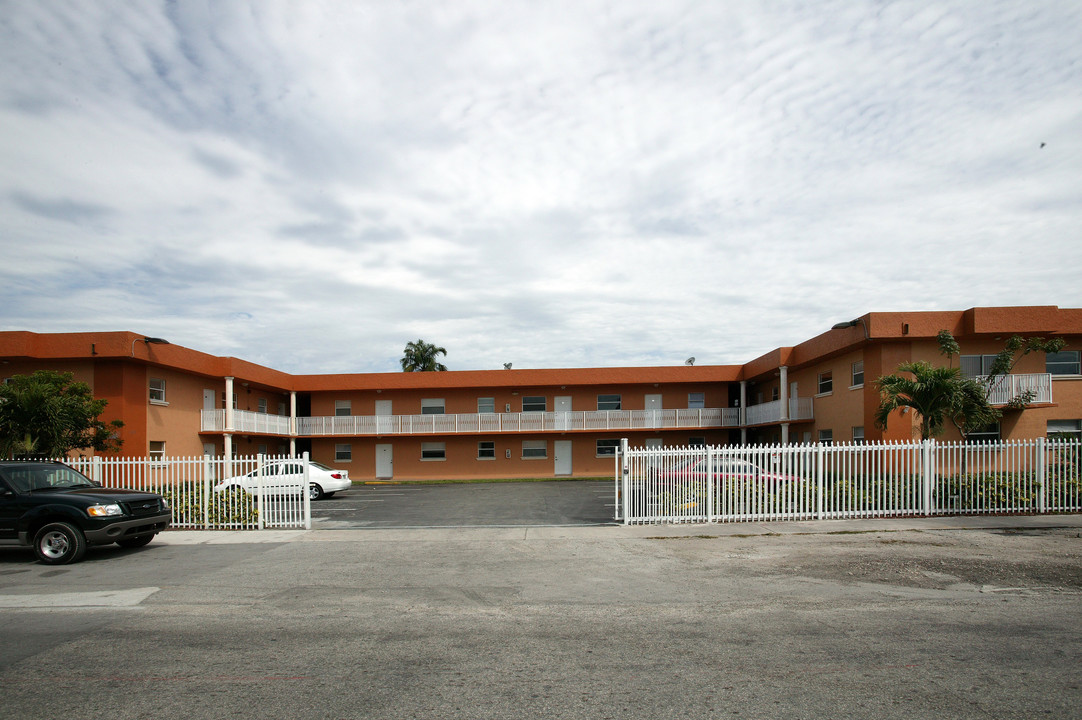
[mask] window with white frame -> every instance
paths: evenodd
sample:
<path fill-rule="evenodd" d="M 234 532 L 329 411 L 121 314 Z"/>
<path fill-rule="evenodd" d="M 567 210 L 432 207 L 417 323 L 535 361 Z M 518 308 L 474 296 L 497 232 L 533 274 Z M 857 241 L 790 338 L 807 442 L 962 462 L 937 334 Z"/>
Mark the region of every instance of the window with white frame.
<path fill-rule="evenodd" d="M 335 460 L 339 462 L 345 462 L 352 461 L 352 448 L 350 443 L 339 443 L 335 445 Z"/>
<path fill-rule="evenodd" d="M 421 399 L 421 415 L 438 414 L 445 414 L 445 400 L 442 398 Z"/>
<path fill-rule="evenodd" d="M 543 440 L 524 440 L 522 443 L 522 459 L 540 459 L 547 458 L 547 441 Z"/>
<path fill-rule="evenodd" d="M 852 362 L 851 371 L 851 387 L 856 388 L 864 385 L 864 364 L 863 360 Z"/>
<path fill-rule="evenodd" d="M 615 456 L 620 443 L 620 439 L 598 439 L 596 442 L 596 457 L 610 457 Z"/>
<path fill-rule="evenodd" d="M 334 412 L 335 416 L 351 416 L 351 400 L 335 400 L 335 410 Z"/>
<path fill-rule="evenodd" d="M 1082 374 L 1082 367 L 1080 367 L 1080 351 L 1074 350 L 1068 350 L 1055 353 L 1050 353 L 1046 354 L 1046 372 L 1055 375 L 1077 375 Z"/>
<path fill-rule="evenodd" d="M 960 367 L 963 377 L 972 378 L 990 374 L 996 355 L 960 355 Z"/>
<path fill-rule="evenodd" d="M 1074 419 L 1047 420 L 1047 437 L 1067 437 L 1077 440 L 1082 440 L 1082 420 Z"/>
<path fill-rule="evenodd" d="M 688 409 L 701 409 L 705 408 L 705 393 L 702 392 L 688 393 Z"/>
<path fill-rule="evenodd" d="M 617 394 L 603 394 L 597 396 L 597 408 L 599 411 L 608 410 L 621 410 L 621 395 Z"/>
<path fill-rule="evenodd" d="M 263 398 L 259 398 L 257 401 L 257 411 L 260 413 L 265 414 L 267 413 L 268 405 L 267 399 Z"/>
<path fill-rule="evenodd" d="M 832 393 L 833 386 L 832 383 L 832 371 L 827 371 L 819 374 L 818 375 L 817 385 L 818 389 L 817 391 L 820 395 Z"/>
<path fill-rule="evenodd" d="M 278 416 L 288 416 L 288 410 L 287 403 L 283 402 L 278 402 Z"/>
<path fill-rule="evenodd" d="M 421 461 L 441 461 L 446 459 L 446 444 L 443 442 L 425 442 L 421 444 Z"/>
<path fill-rule="evenodd" d="M 156 404 L 162 404 L 166 403 L 166 381 L 161 378 L 149 378 L 149 402 Z"/>
<path fill-rule="evenodd" d="M 151 461 L 161 462 L 164 458 L 165 454 L 165 441 L 150 441 L 148 447 L 148 454 Z"/>
<path fill-rule="evenodd" d="M 852 429 L 852 442 L 855 444 L 864 444 L 865 440 L 865 431 L 864 426 L 854 426 Z"/>
<path fill-rule="evenodd" d="M 484 460 L 495 459 L 495 441 L 479 441 L 478 444 L 477 459 Z"/>
<path fill-rule="evenodd" d="M 257 453 L 265 456 L 268 452 L 268 444 L 257 444 Z"/>
<path fill-rule="evenodd" d="M 833 443 L 833 436 L 832 429 L 827 429 L 823 430 L 818 430 L 818 442 L 822 444 L 829 445 Z"/>
<path fill-rule="evenodd" d="M 775 386 L 771 390 L 771 400 L 776 401 L 780 399 L 780 388 Z"/>
<path fill-rule="evenodd" d="M 1000 423 L 996 422 L 967 434 L 965 438 L 966 443 L 974 444 L 979 443 L 998 442 L 1001 438 L 1001 430 Z"/>
<path fill-rule="evenodd" d="M 495 401 L 493 397 L 477 398 L 477 414 L 490 414 L 495 413 Z"/>
<path fill-rule="evenodd" d="M 522 399 L 522 412 L 545 412 L 547 408 L 546 400 L 545 396 L 524 396 Z"/>

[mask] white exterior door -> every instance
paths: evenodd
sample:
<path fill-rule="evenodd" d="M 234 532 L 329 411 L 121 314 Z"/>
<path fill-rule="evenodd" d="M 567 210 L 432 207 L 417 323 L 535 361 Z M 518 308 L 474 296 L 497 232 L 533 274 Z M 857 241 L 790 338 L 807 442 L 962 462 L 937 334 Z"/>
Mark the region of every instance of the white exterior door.
<path fill-rule="evenodd" d="M 555 470 L 555 475 L 560 476 L 568 476 L 572 474 L 572 441 L 554 441 Z"/>
<path fill-rule="evenodd" d="M 569 429 L 568 420 L 568 413 L 570 413 L 572 405 L 572 400 L 571 396 L 556 396 L 554 399 L 554 406 L 556 429 L 563 430 Z"/>
<path fill-rule="evenodd" d="M 214 410 L 216 402 L 216 392 L 212 389 L 203 389 L 203 410 Z"/>
<path fill-rule="evenodd" d="M 390 418 L 392 415 L 392 400 L 377 400 L 375 403 L 375 409 L 377 430 L 377 434 L 385 434 L 393 431 L 393 422 Z"/>
<path fill-rule="evenodd" d="M 659 412 L 662 408 L 662 394 L 647 394 L 645 397 L 645 408 L 650 419 L 650 426 L 656 428 L 661 426 Z"/>
<path fill-rule="evenodd" d="M 393 478 L 393 445 L 389 444 L 378 444 L 375 446 L 376 452 L 376 479 L 389 479 Z"/>

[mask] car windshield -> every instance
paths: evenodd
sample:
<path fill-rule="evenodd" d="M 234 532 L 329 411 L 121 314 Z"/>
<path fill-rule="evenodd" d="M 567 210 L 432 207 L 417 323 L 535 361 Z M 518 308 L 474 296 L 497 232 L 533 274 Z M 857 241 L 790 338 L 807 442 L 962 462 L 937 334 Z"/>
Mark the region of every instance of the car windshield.
<path fill-rule="evenodd" d="M 68 467 L 62 465 L 28 466 L 24 468 L 9 468 L 4 474 L 17 491 L 24 492 L 43 491 L 67 489 L 86 487 L 97 487 L 94 483 L 82 474 Z"/>

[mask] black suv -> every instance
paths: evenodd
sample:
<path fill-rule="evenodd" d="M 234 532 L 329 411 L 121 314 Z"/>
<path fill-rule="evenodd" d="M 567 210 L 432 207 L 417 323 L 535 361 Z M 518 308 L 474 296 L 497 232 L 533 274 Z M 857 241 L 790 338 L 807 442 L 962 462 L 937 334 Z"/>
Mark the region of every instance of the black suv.
<path fill-rule="evenodd" d="M 117 544 L 129 548 L 140 547 L 149 543 L 157 533 L 167 528 L 171 520 L 171 511 L 162 496 L 154 493 L 102 487 L 63 463 L 0 461 L 0 546 L 33 546 L 39 559 L 46 564 L 63 564 L 79 561 L 89 545 Z"/>

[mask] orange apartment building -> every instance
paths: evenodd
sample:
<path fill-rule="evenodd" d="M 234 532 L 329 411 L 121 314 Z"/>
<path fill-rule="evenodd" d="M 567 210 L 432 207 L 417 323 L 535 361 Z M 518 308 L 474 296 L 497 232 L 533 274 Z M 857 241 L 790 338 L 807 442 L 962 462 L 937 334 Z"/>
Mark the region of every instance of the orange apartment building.
<path fill-rule="evenodd" d="M 979 436 L 986 439 L 1030 438 L 1062 432 L 1082 436 L 1082 310 L 1042 306 L 941 312 L 869 313 L 792 347 L 781 347 L 743 365 L 567 369 L 532 369 L 326 375 L 292 375 L 230 357 L 219 357 L 129 332 L 39 334 L 25 331 L 0 332 L 0 377 L 48 369 L 71 372 L 109 402 L 104 418 L 124 420 L 122 454 L 137 456 L 244 455 L 310 452 L 313 459 L 348 470 L 354 479 L 502 478 L 607 476 L 613 471 L 615 450 L 623 436 L 635 445 L 841 442 L 912 438 L 916 418 L 898 413 L 883 431 L 871 421 L 880 399 L 873 381 L 909 359 L 944 364 L 935 335 L 945 328 L 959 341 L 963 357 L 955 359 L 967 374 L 979 375 L 1010 335 L 1064 337 L 1067 347 L 1056 355 L 1031 354 L 1020 361 L 1009 380 L 1012 388 L 990 399 L 1001 406 L 1024 389 L 1034 390 L 1034 401 L 1021 410 L 1006 411 L 1000 423 Z"/>

